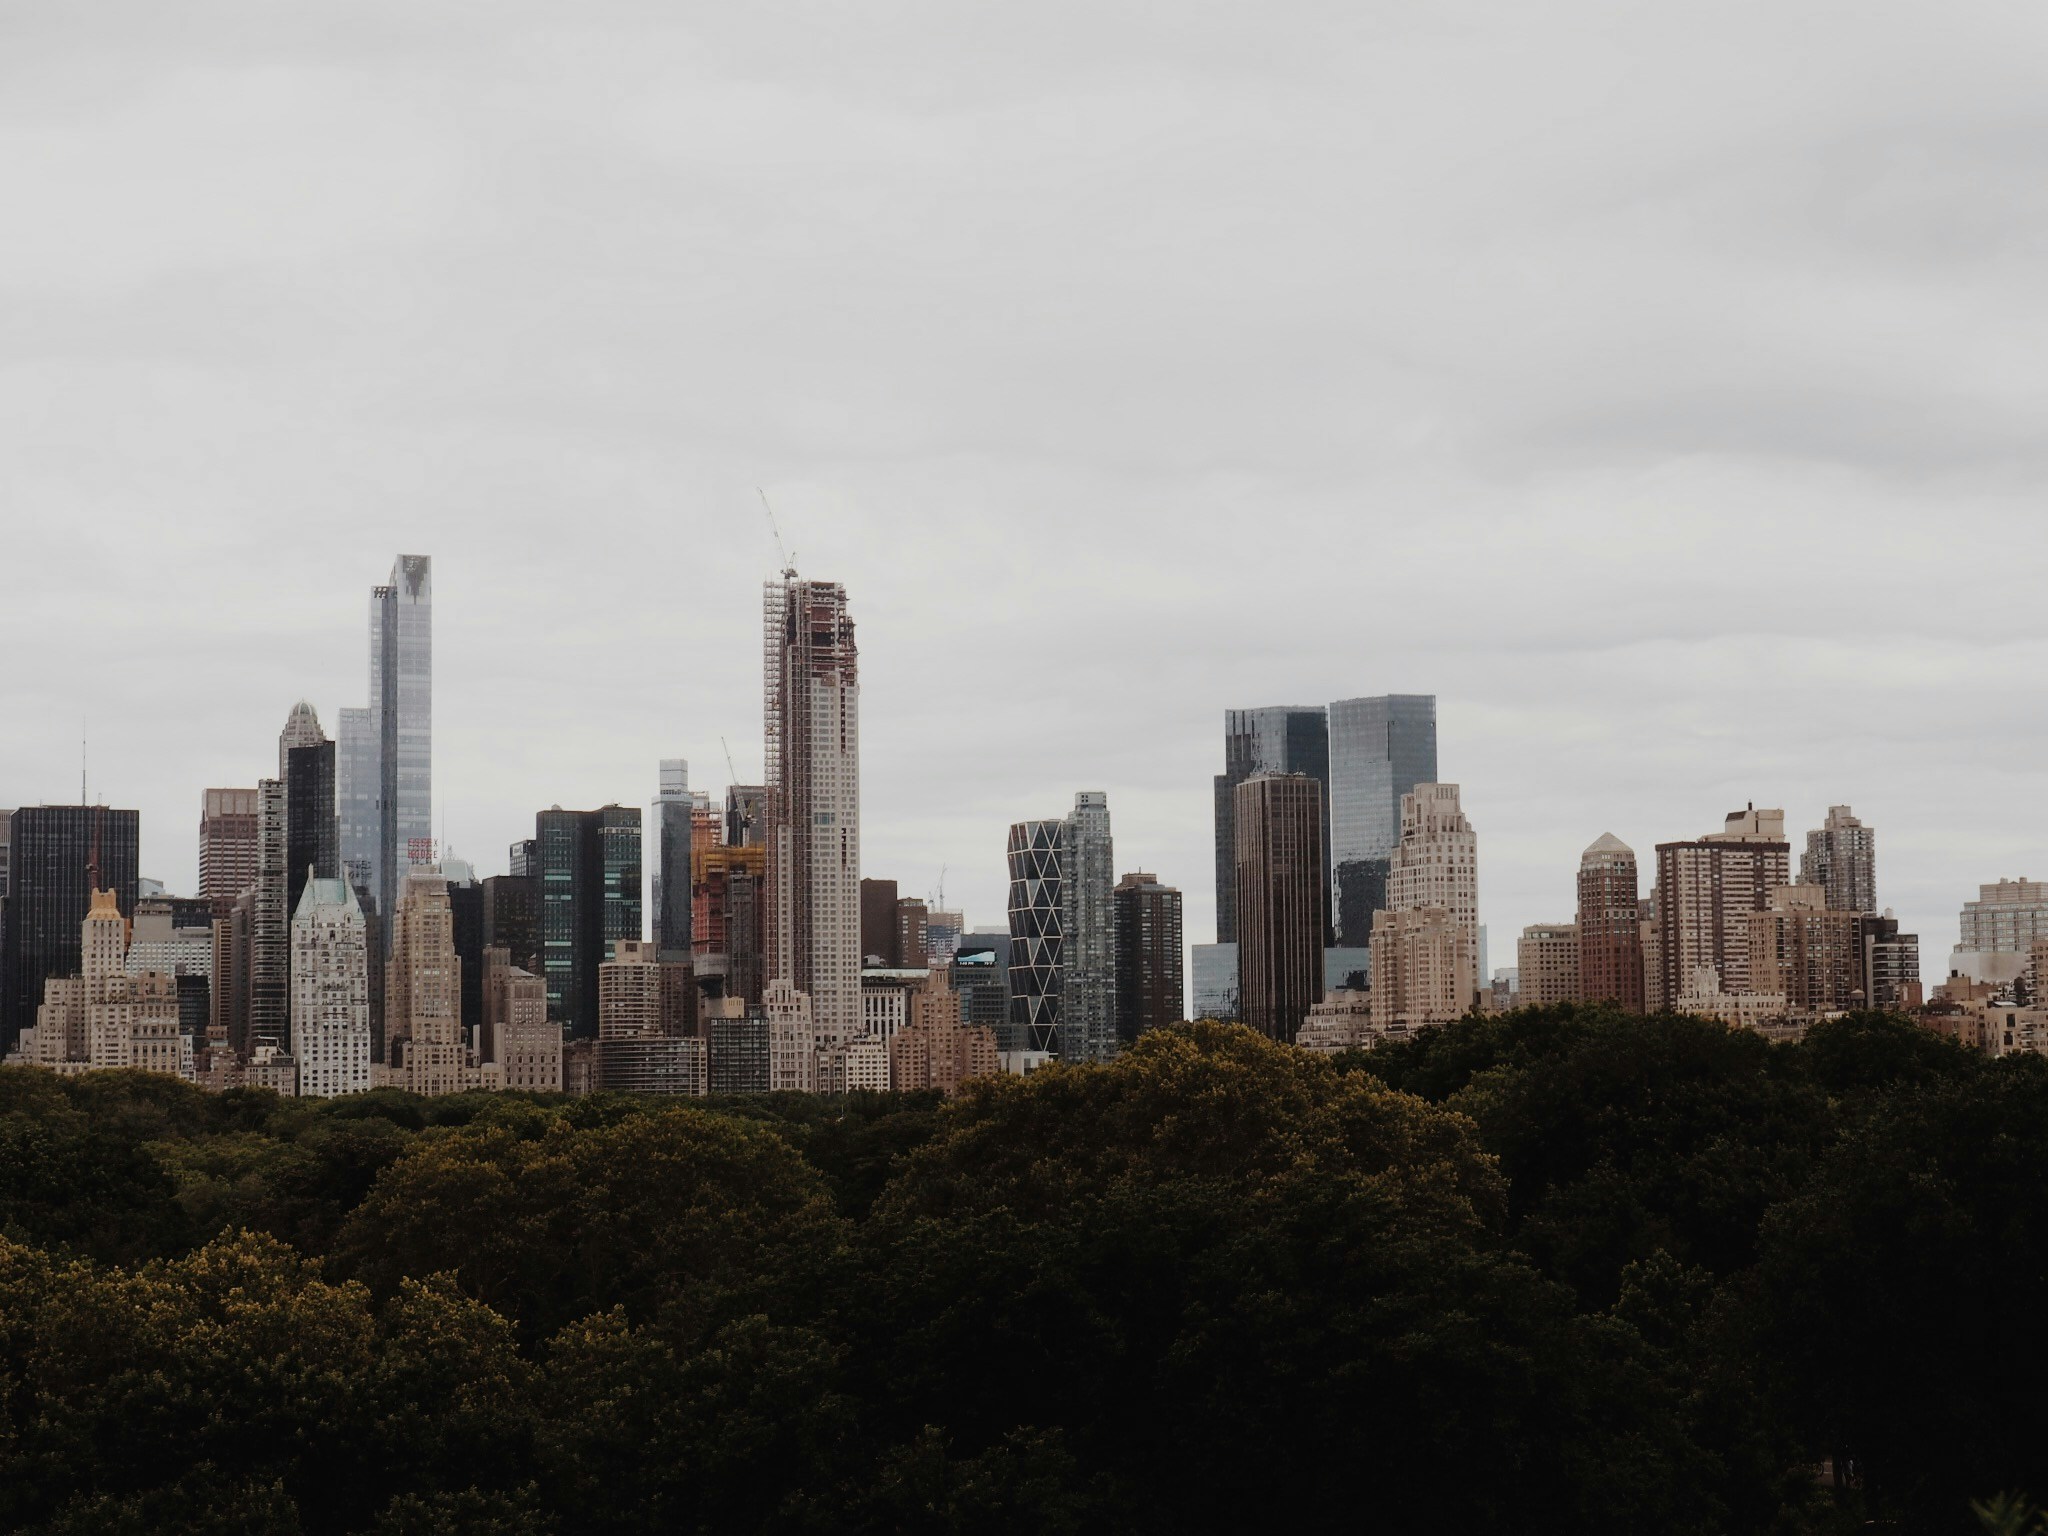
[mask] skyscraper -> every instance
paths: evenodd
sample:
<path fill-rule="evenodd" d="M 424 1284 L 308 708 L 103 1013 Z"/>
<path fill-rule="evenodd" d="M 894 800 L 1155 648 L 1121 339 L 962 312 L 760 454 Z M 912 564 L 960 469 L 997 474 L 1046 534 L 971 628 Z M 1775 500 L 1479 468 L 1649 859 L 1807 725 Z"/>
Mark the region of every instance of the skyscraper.
<path fill-rule="evenodd" d="M 1692 990 L 1695 971 L 1709 968 L 1717 974 L 1722 991 L 1731 994 L 1756 993 L 1750 966 L 1750 914 L 1765 910 L 1773 888 L 1790 884 L 1790 848 L 1783 836 L 1783 811 L 1750 808 L 1728 814 L 1724 831 L 1695 840 L 1657 845 L 1656 930 L 1661 973 L 1657 995 L 1668 1006 Z"/>
<path fill-rule="evenodd" d="M 543 974 L 547 983 L 550 1015 L 571 1038 L 596 1036 L 599 1019 L 599 970 L 618 940 L 638 940 L 642 930 L 641 814 L 638 808 L 610 805 L 594 811 L 565 811 L 557 807 L 537 814 L 536 829 L 540 867 L 540 921 Z"/>
<path fill-rule="evenodd" d="M 408 1091 L 428 1096 L 455 1093 L 464 1089 L 466 1057 L 460 1023 L 460 964 L 453 945 L 452 918 L 445 880 L 429 867 L 409 872 L 402 886 L 395 918 L 386 994 L 388 1048 Z"/>
<path fill-rule="evenodd" d="M 371 1043 L 369 1008 L 367 928 L 352 886 L 342 878 L 317 877 L 304 885 L 293 919 L 291 973 L 291 1053 L 297 1065 L 299 1095 L 325 1097 L 367 1091 L 370 1086 Z"/>
<path fill-rule="evenodd" d="M 1061 992 L 1065 960 L 1065 926 L 1068 908 L 1065 892 L 1067 822 L 1056 818 L 1014 823 L 1009 830 L 1007 847 L 1009 939 L 1008 969 L 1011 1036 L 1017 1050 L 1057 1054 L 1060 1046 Z"/>
<path fill-rule="evenodd" d="M 1388 695 L 1336 701 L 1328 707 L 1328 768 L 1333 928 L 1339 948 L 1369 946 L 1373 913 L 1387 906 L 1387 884 L 1393 852 L 1400 839 L 1402 798 L 1421 785 L 1437 781 L 1436 698 L 1432 695 Z"/>
<path fill-rule="evenodd" d="M 1076 794 L 1074 810 L 1067 818 L 1014 823 L 1008 841 L 1010 943 L 1009 964 L 1011 1029 L 1004 1034 L 1027 1051 L 1052 1053 L 1067 1061 L 1103 1061 L 1116 1055 L 1116 950 L 1112 899 L 1113 847 L 1106 793 L 1087 790 Z"/>
<path fill-rule="evenodd" d="M 401 554 L 396 558 L 389 583 L 372 589 L 370 722 L 376 750 L 378 835 L 375 850 L 379 915 L 392 913 L 399 887 L 410 867 L 433 862 L 431 823 L 432 600 L 430 556 Z"/>
<path fill-rule="evenodd" d="M 821 1045 L 843 1045 L 861 1030 L 859 678 L 857 645 L 844 587 L 836 583 L 804 581 L 789 574 L 766 585 L 764 607 L 764 713 L 767 792 L 766 949 L 769 981 L 784 980 L 809 996 Z"/>
<path fill-rule="evenodd" d="M 1274 1039 L 1292 1042 L 1312 1005 L 1323 999 L 1323 961 L 1327 883 L 1323 861 L 1323 784 L 1307 774 L 1261 773 L 1236 786 L 1233 819 L 1236 873 L 1235 898 L 1239 968 L 1239 1015 L 1245 1023 Z"/>
<path fill-rule="evenodd" d="M 1632 1014 L 1645 1010 L 1645 970 L 1638 891 L 1639 875 L 1633 850 L 1611 834 L 1603 834 L 1583 852 L 1577 883 L 1578 909 L 1579 978 L 1582 998 L 1589 1002 L 1609 1002 Z"/>
<path fill-rule="evenodd" d="M 309 877 L 329 880 L 341 877 L 336 781 L 337 763 L 335 744 L 325 738 L 311 705 L 303 702 L 295 707 L 280 746 L 280 776 L 285 782 L 287 911 L 296 915 L 299 897 Z"/>
<path fill-rule="evenodd" d="M 247 997 L 247 1038 L 236 1042 L 238 1049 L 251 1050 L 264 1046 L 289 1052 L 289 1018 L 290 908 L 288 904 L 288 807 L 283 779 L 263 778 L 258 783 L 258 834 L 256 878 L 250 892 L 248 945 L 242 956 L 248 966 Z"/>
<path fill-rule="evenodd" d="M 375 853 L 381 839 L 378 805 L 379 773 L 376 728 L 369 708 L 344 708 L 338 711 L 335 776 L 339 850 L 344 875 L 359 891 L 374 898 L 378 889 Z"/>
<path fill-rule="evenodd" d="M 1874 830 L 1864 824 L 1845 805 L 1830 807 L 1823 826 L 1808 833 L 1800 867 L 1800 884 L 1823 889 L 1828 910 L 1865 914 L 1876 912 Z"/>
<path fill-rule="evenodd" d="M 204 791 L 199 836 L 199 893 L 216 919 L 230 916 L 237 897 L 254 884 L 257 864 L 257 792 L 252 788 L 211 788 Z"/>
<path fill-rule="evenodd" d="M 1462 810 L 1458 785 L 1425 783 L 1403 796 L 1400 837 L 1389 866 L 1388 906 L 1399 911 L 1442 906 L 1471 941 L 1474 965 L 1466 997 L 1476 1000 L 1482 967 L 1483 935 L 1478 921 L 1476 834 Z"/>
<path fill-rule="evenodd" d="M 112 890 L 118 912 L 131 918 L 138 893 L 139 812 L 98 806 L 63 805 L 18 808 L 8 821 L 10 847 L 8 913 L 0 962 L 0 1051 L 11 1048 L 20 1030 L 34 1026 L 46 979 L 81 975 L 81 931 L 96 889 Z"/>
<path fill-rule="evenodd" d="M 692 948 L 692 864 L 694 801 L 689 788 L 686 759 L 661 759 L 659 789 L 655 804 L 657 845 L 654 880 L 654 942 L 664 960 L 688 962 Z"/>
<path fill-rule="evenodd" d="M 1329 732 L 1324 710 L 1319 706 L 1274 706 L 1225 711 L 1225 772 L 1214 779 L 1217 942 L 1224 945 L 1237 941 L 1236 912 L 1235 787 L 1259 773 L 1302 773 L 1317 781 L 1321 795 L 1325 844 L 1322 851 L 1324 867 L 1328 868 Z"/>
<path fill-rule="evenodd" d="M 1184 1018 L 1184 953 L 1181 893 L 1146 872 L 1126 873 L 1113 889 L 1112 899 L 1115 916 L 1117 1031 L 1121 1045 L 1131 1045 L 1142 1032 L 1179 1022 Z"/>
<path fill-rule="evenodd" d="M 1061 991 L 1061 1059 L 1072 1061 L 1110 1061 L 1117 1053 L 1115 915 L 1112 897 L 1115 875 L 1110 813 L 1104 791 L 1077 792 L 1064 843 L 1066 861 L 1065 974 Z"/>

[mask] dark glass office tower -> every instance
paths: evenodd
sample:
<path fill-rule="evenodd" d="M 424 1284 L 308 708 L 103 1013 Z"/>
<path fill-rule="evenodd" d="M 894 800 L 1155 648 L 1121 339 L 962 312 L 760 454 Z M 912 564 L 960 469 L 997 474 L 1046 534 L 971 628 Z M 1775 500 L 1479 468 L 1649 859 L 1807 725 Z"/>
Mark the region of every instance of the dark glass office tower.
<path fill-rule="evenodd" d="M 1401 799 L 1419 784 L 1437 782 L 1436 699 L 1428 695 L 1390 695 L 1337 701 L 1328 707 L 1328 849 L 1334 934 L 1337 947 L 1369 947 L 1373 914 L 1387 905 L 1387 879 L 1393 850 L 1399 842 Z"/>
<path fill-rule="evenodd" d="M 543 975 L 538 912 L 538 877 L 532 875 L 516 874 L 488 877 L 481 882 L 484 946 L 507 948 L 511 965 L 535 975 Z"/>
<path fill-rule="evenodd" d="M 766 811 L 766 789 L 762 786 L 736 786 L 728 786 L 725 812 L 727 844 L 733 846 L 754 846 L 765 843 Z"/>
<path fill-rule="evenodd" d="M 82 969 L 81 930 L 94 888 L 113 890 L 121 914 L 132 919 L 137 893 L 139 850 L 139 812 L 98 806 L 46 806 L 18 808 L 9 820 L 8 897 L 4 952 L 0 952 L 0 1052 L 12 1048 L 22 1028 L 33 1026 L 47 978 L 77 976 Z"/>
<path fill-rule="evenodd" d="M 460 1014 L 465 1042 L 474 1045 L 481 1036 L 483 1017 L 483 954 L 485 947 L 485 912 L 483 887 L 473 879 L 461 880 L 450 879 L 447 883 L 453 944 L 459 963 Z"/>
<path fill-rule="evenodd" d="M 1237 785 L 1261 773 L 1302 773 L 1317 781 L 1323 792 L 1325 829 L 1330 824 L 1327 813 L 1330 763 L 1330 732 L 1322 707 L 1276 706 L 1226 711 L 1225 772 L 1214 779 L 1215 852 L 1217 943 L 1237 943 L 1235 848 L 1235 792 Z"/>
<path fill-rule="evenodd" d="M 611 956 L 611 946 L 620 939 L 638 939 L 642 929 L 642 828 L 639 808 L 610 805 L 594 811 L 547 810 L 537 814 L 541 947 L 550 1018 L 562 1024 L 570 1038 L 595 1038 L 598 1028 L 599 966 Z"/>
<path fill-rule="evenodd" d="M 339 828 L 336 803 L 336 744 L 329 740 L 315 744 L 289 747 L 286 752 L 287 881 L 288 887 L 287 912 L 295 913 L 309 873 L 320 879 L 340 879 Z"/>

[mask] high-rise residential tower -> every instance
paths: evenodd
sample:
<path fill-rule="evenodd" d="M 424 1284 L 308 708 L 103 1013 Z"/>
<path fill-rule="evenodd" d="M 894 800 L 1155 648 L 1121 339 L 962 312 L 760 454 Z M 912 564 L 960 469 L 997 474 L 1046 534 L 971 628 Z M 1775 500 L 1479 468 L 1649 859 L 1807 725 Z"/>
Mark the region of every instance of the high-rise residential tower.
<path fill-rule="evenodd" d="M 431 822 L 432 692 L 432 593 L 430 556 L 400 554 L 387 584 L 372 589 L 370 616 L 370 725 L 376 753 L 377 835 L 374 853 L 379 915 L 390 914 L 408 869 L 433 862 Z"/>
<path fill-rule="evenodd" d="M 8 820 L 10 850 L 8 914 L 0 960 L 0 1051 L 11 1048 L 20 1031 L 34 1026 L 46 979 L 81 975 L 81 932 L 96 890 L 111 890 L 118 912 L 132 918 L 138 886 L 139 812 L 98 805 L 20 807 Z"/>
<path fill-rule="evenodd" d="M 297 1065 L 299 1095 L 326 1097 L 366 1091 L 370 1088 L 371 1042 L 369 1007 L 367 928 L 352 885 L 342 878 L 318 877 L 304 884 L 293 918 L 291 970 L 291 1053 Z"/>
<path fill-rule="evenodd" d="M 1655 925 L 1661 974 L 1656 993 L 1666 1006 L 1693 990 L 1694 972 L 1709 968 L 1717 974 L 1723 993 L 1755 994 L 1750 962 L 1750 914 L 1766 910 L 1772 889 L 1790 884 L 1790 848 L 1783 835 L 1784 812 L 1751 808 L 1728 814 L 1724 831 L 1694 840 L 1657 845 L 1658 868 Z"/>
<path fill-rule="evenodd" d="M 237 897 L 254 884 L 257 864 L 257 791 L 252 788 L 211 788 L 204 791 L 199 836 L 199 894 L 216 920 L 230 915 Z"/>
<path fill-rule="evenodd" d="M 1631 1014 L 1645 1011 L 1645 974 L 1638 889 L 1639 877 L 1634 851 L 1611 834 L 1604 834 L 1584 851 L 1578 875 L 1578 964 L 1581 995 L 1587 1002 L 1608 1002 Z"/>
<path fill-rule="evenodd" d="M 1483 963 L 1483 934 L 1478 921 L 1476 834 L 1461 808 L 1459 787 L 1454 784 L 1425 783 L 1403 796 L 1400 837 L 1389 865 L 1388 906 L 1399 911 L 1442 906 L 1471 940 L 1475 959 L 1469 994 L 1476 999 Z"/>
<path fill-rule="evenodd" d="M 784 980 L 809 996 L 820 1043 L 829 1046 L 848 1042 L 861 1031 L 859 677 L 855 630 L 843 585 L 798 579 L 789 572 L 765 588 L 764 615 L 766 806 L 766 948 L 769 981 Z"/>
<path fill-rule="evenodd" d="M 1517 976 L 1521 1006 L 1536 1007 L 1579 1001 L 1581 994 L 1580 941 L 1576 923 L 1531 924 L 1522 931 L 1517 950 Z"/>
<path fill-rule="evenodd" d="M 1402 797 L 1438 778 L 1436 700 L 1433 695 L 1388 695 L 1336 701 L 1328 707 L 1328 767 L 1333 928 L 1338 947 L 1366 947 L 1370 941 L 1373 913 L 1387 906 L 1387 885 L 1393 852 L 1400 839 Z"/>
<path fill-rule="evenodd" d="M 1240 1019 L 1272 1038 L 1292 1042 L 1312 1005 L 1323 1000 L 1326 880 L 1323 862 L 1323 784 L 1305 773 L 1261 773 L 1245 780 L 1234 791 L 1235 885 Z"/>
<path fill-rule="evenodd" d="M 657 847 L 654 876 L 654 943 L 664 961 L 688 962 L 692 948 L 692 867 L 694 800 L 689 789 L 686 759 L 661 759 L 658 795 L 655 804 Z"/>
<path fill-rule="evenodd" d="M 1214 779 L 1217 944 L 1237 942 L 1236 891 L 1235 793 L 1237 786 L 1257 774 L 1303 774 L 1317 781 L 1325 839 L 1322 856 L 1325 869 L 1328 865 L 1330 740 L 1325 711 L 1319 706 L 1271 706 L 1225 711 L 1225 772 Z"/>
<path fill-rule="evenodd" d="M 1830 806 L 1823 826 L 1808 833 L 1800 867 L 1800 884 L 1823 889 L 1828 910 L 1862 914 L 1876 912 L 1874 829 L 1865 825 L 1845 806 Z"/>
<path fill-rule="evenodd" d="M 599 970 L 619 940 L 639 940 L 642 929 L 641 813 L 638 808 L 612 805 L 593 811 L 565 811 L 557 807 L 537 814 L 541 948 L 550 1014 L 571 1038 L 595 1038 L 599 1022 Z"/>
<path fill-rule="evenodd" d="M 1107 1061 L 1117 1054 L 1115 919 L 1112 895 L 1115 879 L 1110 813 L 1105 792 L 1084 791 L 1077 793 L 1073 810 L 1067 819 L 1065 897 L 1068 909 L 1065 925 L 1065 974 L 1062 987 L 1062 1059 L 1070 1061 Z"/>
<path fill-rule="evenodd" d="M 249 942 L 242 956 L 247 965 L 247 1037 L 236 1041 L 237 1049 L 248 1051 L 264 1045 L 288 1053 L 290 992 L 289 983 L 290 941 L 288 810 L 284 780 L 265 778 L 258 782 L 258 834 L 256 879 L 249 893 Z"/>
<path fill-rule="evenodd" d="M 1184 944 L 1181 891 L 1160 883 L 1150 872 L 1126 873 L 1111 892 L 1115 916 L 1117 1029 L 1120 1044 L 1128 1046 L 1144 1031 L 1179 1022 L 1184 1018 Z"/>

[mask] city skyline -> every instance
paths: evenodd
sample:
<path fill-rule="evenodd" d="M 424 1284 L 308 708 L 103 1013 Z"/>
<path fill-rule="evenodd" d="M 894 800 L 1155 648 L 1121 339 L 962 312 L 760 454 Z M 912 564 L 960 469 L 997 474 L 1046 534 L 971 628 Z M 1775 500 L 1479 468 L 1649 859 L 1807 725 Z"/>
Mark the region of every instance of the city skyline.
<path fill-rule="evenodd" d="M 1885 813 L 1863 814 L 1867 806 L 1886 804 L 1883 796 L 1856 798 L 1829 791 L 1824 806 L 1808 810 L 1786 807 L 1785 832 L 1795 847 L 1804 847 L 1808 833 L 1822 828 L 1836 806 L 1855 804 L 1861 820 L 1884 833 L 1884 855 L 1878 879 L 1876 909 L 1897 911 L 1901 928 L 1921 934 L 1929 985 L 1945 973 L 1943 963 L 1958 931 L 1957 912 L 1980 884 L 2031 877 L 2031 867 L 2012 867 L 2010 860 L 1986 871 L 1963 870 L 1955 857 L 1944 857 L 1937 845 L 1928 858 L 1929 846 L 1940 841 L 1931 828 L 1913 829 L 1897 825 Z M 1568 861 L 1562 874 L 1558 869 L 1507 864 L 1501 844 L 1554 844 L 1560 839 L 1554 828 L 1525 826 L 1493 832 L 1493 817 L 1487 813 L 1488 835 L 1482 861 L 1480 922 L 1497 936 L 1492 963 L 1495 968 L 1513 964 L 1513 937 L 1525 926 L 1543 923 L 1571 911 L 1577 871 L 1576 855 Z M 139 779 L 148 787 L 133 796 L 118 800 L 103 776 L 90 768 L 92 803 L 143 808 L 141 843 L 142 874 L 164 881 L 167 890 L 198 892 L 198 856 L 197 819 L 188 814 L 185 825 L 174 825 L 170 835 L 148 808 L 164 802 L 163 783 L 177 774 L 177 764 L 159 757 Z M 1220 754 L 1218 719 L 1210 724 L 1208 773 L 1195 775 L 1203 803 L 1191 840 L 1188 828 L 1168 829 L 1165 838 L 1156 837 L 1125 862 L 1135 867 L 1169 862 L 1151 857 L 1155 849 L 1195 843 L 1197 877 L 1188 881 L 1189 968 L 1194 945 L 1208 940 L 1204 929 L 1213 927 L 1213 906 L 1200 874 L 1206 874 L 1213 849 L 1213 797 L 1208 791 Z M 941 862 L 949 905 L 959 910 L 964 903 L 969 924 L 978 927 L 1000 926 L 1006 905 L 1007 876 L 977 867 L 970 848 L 962 856 Z M 512 820 L 504 824 L 511 837 L 484 839 L 469 837 L 441 839 L 442 829 L 452 820 L 461 825 L 474 825 L 437 798 L 432 808 L 436 847 L 443 854 L 473 864 L 479 876 L 504 872 L 506 844 L 532 834 L 532 818 L 550 799 L 525 812 L 511 811 Z M 649 797 L 627 798 L 634 786 L 627 785 L 627 794 L 595 802 L 642 806 L 647 835 L 646 868 L 642 894 L 643 932 L 652 937 L 655 822 Z M 1437 700 L 1445 740 L 1443 777 L 1452 778 L 1452 768 L 1473 755 L 1459 723 L 1459 702 L 1455 699 Z M 1899 894 L 1908 884 L 1897 874 L 1902 858 L 1909 861 L 1917 849 L 1932 874 L 1922 874 L 1919 885 L 1942 880 L 1941 869 L 1953 870 L 1955 893 L 1937 885 L 1931 902 L 1924 896 L 1913 906 Z M 741 734 L 736 741 L 726 732 L 706 732 L 719 742 L 715 756 L 698 745 L 694 757 L 700 762 L 723 764 L 729 751 L 743 776 L 750 772 L 740 754 L 751 751 L 758 763 L 759 743 Z M 864 840 L 872 847 L 877 836 L 891 834 L 888 845 L 901 844 L 908 832 L 917 842 L 918 825 L 898 823 L 878 835 L 865 805 L 871 795 L 900 787 L 875 785 L 872 772 L 862 770 Z M 1684 839 L 1695 834 L 1667 823 L 1636 830 L 1642 846 Z M 899 863 L 882 867 L 893 872 L 906 895 L 924 899 L 937 893 L 939 873 L 935 871 L 930 889 L 919 891 L 914 876 L 906 878 Z M 435 778 L 460 805 L 467 803 L 464 783 L 435 762 Z M 532 758 L 523 766 L 529 782 L 547 784 L 545 758 Z M 1466 785 L 1467 802 L 1491 810 L 1494 803 L 1485 786 Z M 459 695 L 459 686 L 436 677 L 437 702 Z M 1008 823 L 997 833 L 997 852 L 984 862 L 1003 872 L 1002 840 L 1007 831 Z M 1505 798 L 1527 803 L 1528 797 L 1512 779 L 1501 786 Z M 1534 900 L 1527 912 L 1507 910 L 1507 900 Z M 1156 835 L 1158 802 L 1187 799 L 1184 794 L 1155 797 L 1153 822 Z M 1760 804 L 1772 797 L 1768 786 L 1743 798 Z M 876 858 L 863 851 L 862 868 L 877 874 Z M 1655 868 L 1646 867 L 1642 877 L 1643 892 L 1647 897 Z M 863 688 L 873 687 L 872 660 L 863 669 Z M 261 753 L 254 772 L 269 775 L 268 758 Z M 1556 895 L 1526 898 L 1525 891 L 1550 888 Z M 13 798 L 25 805 L 44 803 L 18 791 Z M 665 758 L 643 766 L 643 784 Z M 316 715 L 327 706 L 307 692 Z M 978 899 L 972 892 L 992 886 L 994 892 Z M 1704 814 L 1707 821 L 1718 820 L 1724 809 Z M 872 740 L 863 740 L 864 755 L 876 749 Z M 1504 899 L 1495 893 L 1504 884 L 1511 893 Z M 723 785 L 710 790 L 715 797 L 723 798 Z M 1227 716 L 1243 712 L 1235 707 L 1218 713 Z M 46 803 L 60 805 L 77 802 L 58 799 Z M 1791 861 L 1796 874 L 1799 860 L 1796 852 Z M 216 753 L 208 761 L 221 761 Z"/>

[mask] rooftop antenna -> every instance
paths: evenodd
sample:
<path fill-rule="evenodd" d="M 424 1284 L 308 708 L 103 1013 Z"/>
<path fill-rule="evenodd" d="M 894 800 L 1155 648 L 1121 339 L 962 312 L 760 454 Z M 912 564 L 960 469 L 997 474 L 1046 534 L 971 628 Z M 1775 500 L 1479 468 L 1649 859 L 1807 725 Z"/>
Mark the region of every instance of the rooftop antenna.
<path fill-rule="evenodd" d="M 87 718 L 81 716 L 81 807 L 89 804 L 87 785 Z"/>
<path fill-rule="evenodd" d="M 795 565 L 794 553 L 785 548 L 772 508 L 763 488 L 757 487 L 757 493 L 764 507 L 782 566 L 782 575 L 785 580 L 794 579 L 797 573 Z"/>

